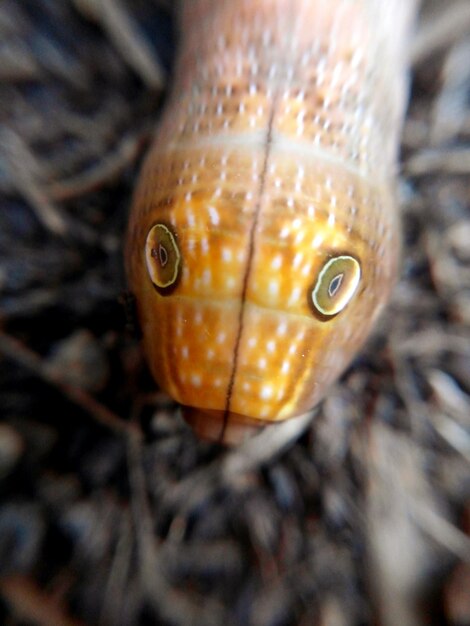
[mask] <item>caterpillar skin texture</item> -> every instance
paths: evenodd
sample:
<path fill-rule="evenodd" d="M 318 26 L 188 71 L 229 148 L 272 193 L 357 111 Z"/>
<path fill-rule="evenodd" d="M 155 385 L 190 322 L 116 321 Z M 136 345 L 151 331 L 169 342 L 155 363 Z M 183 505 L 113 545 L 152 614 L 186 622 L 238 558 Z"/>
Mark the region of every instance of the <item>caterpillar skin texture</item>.
<path fill-rule="evenodd" d="M 135 195 L 128 234 L 126 257 L 130 286 L 136 297 L 148 361 L 157 383 L 184 407 L 184 416 L 203 437 L 233 443 L 245 438 L 256 427 L 302 414 L 316 405 L 361 347 L 388 298 L 396 276 L 399 251 L 399 220 L 393 192 L 398 141 L 406 98 L 406 44 L 417 3 L 410 0 L 188 0 L 180 5 L 181 45 L 174 84 L 153 147 L 146 160 Z"/>

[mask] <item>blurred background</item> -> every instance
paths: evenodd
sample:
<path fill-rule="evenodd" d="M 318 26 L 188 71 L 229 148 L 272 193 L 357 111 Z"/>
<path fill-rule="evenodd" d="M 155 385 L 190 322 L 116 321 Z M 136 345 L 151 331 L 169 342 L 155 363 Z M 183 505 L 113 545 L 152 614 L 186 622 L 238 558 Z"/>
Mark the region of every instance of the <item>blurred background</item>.
<path fill-rule="evenodd" d="M 241 450 L 227 451 L 196 440 L 169 399 L 155 389 L 142 358 L 125 292 L 122 264 L 122 244 L 132 190 L 169 85 L 177 40 L 174 3 L 152 0 L 2 0 L 0 14 L 0 623 L 10 626 L 131 625 L 373 626 L 470 625 L 470 4 L 467 0 L 427 0 L 412 47 L 412 98 L 403 136 L 399 192 L 404 222 L 403 275 L 379 329 L 322 406 L 311 425 L 288 430 L 272 429 Z"/>

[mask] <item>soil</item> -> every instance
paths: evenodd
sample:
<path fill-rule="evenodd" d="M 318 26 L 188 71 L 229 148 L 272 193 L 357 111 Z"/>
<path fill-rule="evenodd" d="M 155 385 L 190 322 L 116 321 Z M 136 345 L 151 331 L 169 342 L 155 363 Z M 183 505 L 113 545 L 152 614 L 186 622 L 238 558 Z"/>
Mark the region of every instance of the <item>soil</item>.
<path fill-rule="evenodd" d="M 470 624 L 470 43 L 470 4 L 464 0 L 427 0 L 413 45 L 412 96 L 403 138 L 399 193 L 404 225 L 403 271 L 390 305 L 373 336 L 311 420 L 266 430 L 241 448 L 228 450 L 198 440 L 182 419 L 177 406 L 152 383 L 131 324 L 122 263 L 122 245 L 132 190 L 168 88 L 177 40 L 172 3 L 153 0 L 3 0 L 0 11 L 0 623 L 10 626 L 170 625 L 175 626 L 464 626 Z"/>

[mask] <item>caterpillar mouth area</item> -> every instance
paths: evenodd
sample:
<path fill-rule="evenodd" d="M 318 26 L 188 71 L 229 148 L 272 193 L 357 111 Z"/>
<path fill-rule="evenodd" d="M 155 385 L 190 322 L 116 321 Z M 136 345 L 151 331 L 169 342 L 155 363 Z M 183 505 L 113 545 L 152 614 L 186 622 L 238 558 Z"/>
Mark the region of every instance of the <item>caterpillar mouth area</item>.
<path fill-rule="evenodd" d="M 239 445 L 244 441 L 250 438 L 270 423 L 258 419 L 254 419 L 237 413 L 227 412 L 223 410 L 203 409 L 193 407 L 181 406 L 183 417 L 193 430 L 198 437 L 216 443 L 227 446 Z"/>

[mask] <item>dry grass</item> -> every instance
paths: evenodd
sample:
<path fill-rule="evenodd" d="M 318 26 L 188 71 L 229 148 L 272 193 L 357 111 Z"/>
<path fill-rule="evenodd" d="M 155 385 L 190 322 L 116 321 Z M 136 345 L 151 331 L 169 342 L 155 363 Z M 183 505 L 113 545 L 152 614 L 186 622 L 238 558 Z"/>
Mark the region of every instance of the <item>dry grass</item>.
<path fill-rule="evenodd" d="M 413 48 L 413 96 L 403 138 L 403 167 L 400 190 L 404 216 L 403 274 L 385 318 L 367 346 L 315 416 L 266 431 L 239 450 L 227 452 L 197 441 L 181 420 L 176 407 L 162 394 L 155 391 L 140 357 L 138 343 L 127 334 L 119 294 L 124 287 L 120 246 L 136 170 L 157 118 L 173 48 L 169 32 L 168 2 L 119 0 L 5 0 L 0 6 L 0 333 L 0 622 L 10 625 L 139 625 L 362 626 L 380 623 L 389 626 L 464 626 L 470 624 L 470 121 L 470 12 L 467 0 L 429 0 Z"/>

